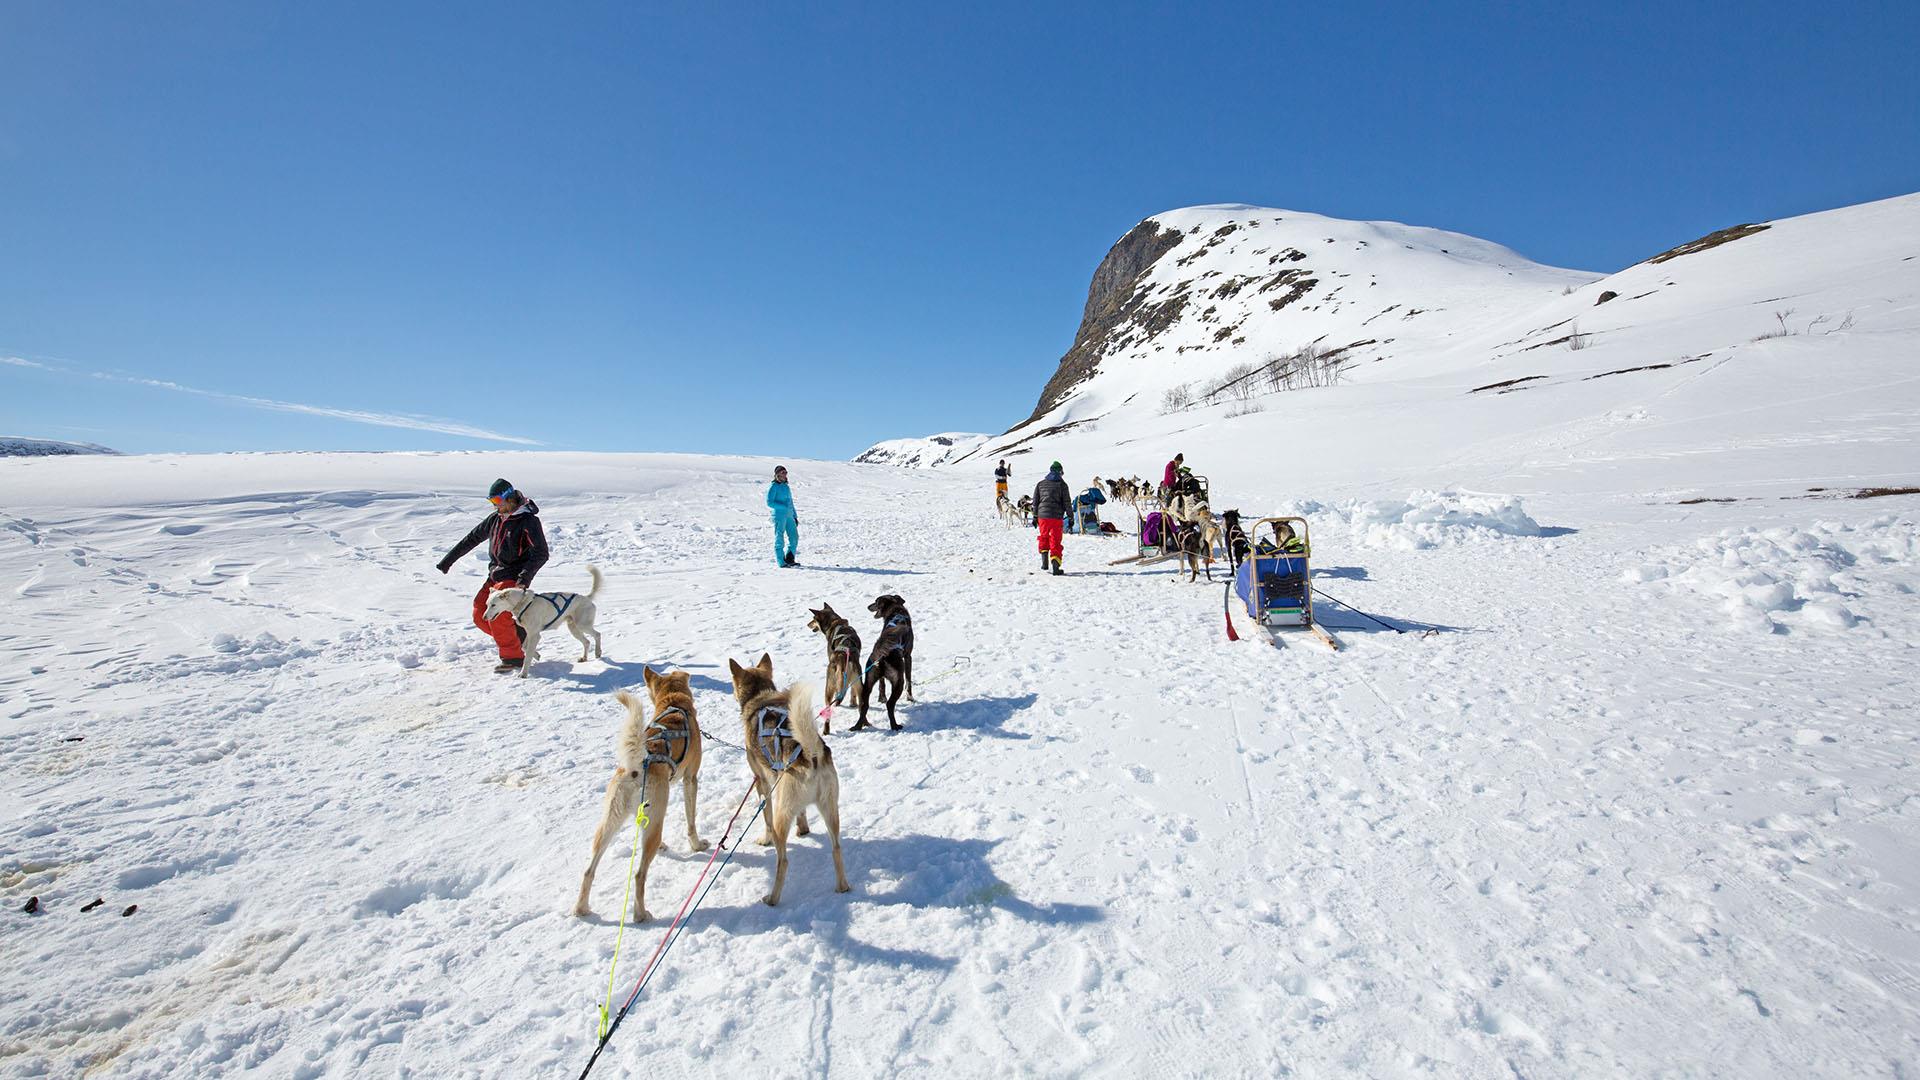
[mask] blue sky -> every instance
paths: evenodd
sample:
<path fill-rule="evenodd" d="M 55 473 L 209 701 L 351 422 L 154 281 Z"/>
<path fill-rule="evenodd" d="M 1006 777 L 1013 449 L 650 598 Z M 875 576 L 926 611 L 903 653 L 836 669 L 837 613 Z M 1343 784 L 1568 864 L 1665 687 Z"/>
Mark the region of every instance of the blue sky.
<path fill-rule="evenodd" d="M 0 359 L 0 432 L 94 441 L 126 450 L 546 448 L 849 456 L 877 439 L 947 430 L 999 430 L 1024 417 L 1073 334 L 1093 267 L 1139 218 L 1174 206 L 1234 201 L 1443 227 L 1494 239 L 1543 262 L 1606 271 L 1733 222 L 1801 213 L 1920 190 L 1920 4 L 1501 5 L 802 4 L 79 4 L 62 1 L 0 5 Z"/>

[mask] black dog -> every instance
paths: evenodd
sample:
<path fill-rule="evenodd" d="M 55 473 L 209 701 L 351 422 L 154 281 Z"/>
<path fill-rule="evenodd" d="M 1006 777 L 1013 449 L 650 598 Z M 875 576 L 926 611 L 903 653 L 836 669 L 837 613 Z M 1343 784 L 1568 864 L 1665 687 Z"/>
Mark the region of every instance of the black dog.
<path fill-rule="evenodd" d="M 912 665 L 913 634 L 910 616 L 900 595 L 889 594 L 878 597 L 867 609 L 884 622 L 865 669 L 860 705 L 860 718 L 852 730 L 870 727 L 867 712 L 873 689 L 878 683 L 887 693 L 886 703 L 891 730 L 899 730 L 901 726 L 895 717 L 896 703 L 904 690 L 909 701 L 913 700 L 911 671 Z"/>
<path fill-rule="evenodd" d="M 1168 545 L 1171 549 L 1179 552 L 1183 562 L 1189 570 L 1189 583 L 1197 580 L 1203 561 L 1207 578 L 1211 583 L 1212 550 L 1202 529 L 1196 524 L 1175 522 Z"/>
<path fill-rule="evenodd" d="M 1223 512 L 1222 518 L 1226 546 L 1228 550 L 1232 570 L 1236 575 L 1239 564 L 1248 558 L 1251 552 L 1251 545 L 1240 523 L 1240 516 L 1237 508 Z"/>

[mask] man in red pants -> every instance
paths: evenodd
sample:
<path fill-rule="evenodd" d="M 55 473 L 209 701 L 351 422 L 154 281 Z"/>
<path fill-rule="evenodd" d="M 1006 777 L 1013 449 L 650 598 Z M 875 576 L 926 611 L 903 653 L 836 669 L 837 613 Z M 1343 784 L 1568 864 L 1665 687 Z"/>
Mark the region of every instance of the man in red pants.
<path fill-rule="evenodd" d="M 500 674 L 515 671 L 524 664 L 523 635 L 510 612 L 502 612 L 489 622 L 483 618 L 489 595 L 500 588 L 529 588 L 534 576 L 550 556 L 536 505 L 504 479 L 497 479 L 490 489 L 489 499 L 496 511 L 480 522 L 436 565 L 444 575 L 453 563 L 486 539 L 489 543 L 489 572 L 474 600 L 473 619 L 476 626 L 491 636 L 498 646 L 500 661 L 494 670 Z"/>
<path fill-rule="evenodd" d="M 1054 576 L 1062 576 L 1063 542 L 1062 535 L 1065 516 L 1070 512 L 1072 500 L 1071 492 L 1063 479 L 1061 463 L 1051 462 L 1049 473 L 1036 486 L 1033 497 L 1034 514 L 1038 525 L 1039 548 L 1042 570 L 1048 569 L 1049 563 Z"/>

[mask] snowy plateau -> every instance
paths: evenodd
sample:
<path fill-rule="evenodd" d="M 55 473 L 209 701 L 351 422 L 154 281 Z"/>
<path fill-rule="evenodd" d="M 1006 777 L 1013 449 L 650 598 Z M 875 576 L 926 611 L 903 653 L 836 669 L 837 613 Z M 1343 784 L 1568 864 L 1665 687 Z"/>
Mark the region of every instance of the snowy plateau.
<path fill-rule="evenodd" d="M 795 842 L 782 904 L 765 907 L 771 851 L 741 844 L 595 1068 L 594 1076 L 1866 1077 L 1920 1072 L 1920 719 L 1913 676 L 1920 619 L 1920 196 L 1733 229 L 1609 276 L 1553 269 L 1457 234 L 1246 207 L 1202 207 L 1150 218 L 1101 265 L 1075 346 L 1025 422 L 977 444 L 902 441 L 895 457 L 958 450 L 936 468 L 791 460 L 802 567 L 776 569 L 763 495 L 773 459 L 562 453 L 144 455 L 0 460 L 0 561 L 10 595 L 0 686 L 0 1076 L 576 1076 L 590 1053 L 616 947 L 628 837 L 600 865 L 591 918 L 570 915 L 623 715 L 610 693 L 639 684 L 643 665 L 688 671 L 705 732 L 699 828 L 716 840 L 748 783 L 726 662 L 771 654 L 779 679 L 823 680 L 827 652 L 806 611 L 828 601 L 872 644 L 872 598 L 897 592 L 913 612 L 917 693 L 898 733 L 832 731 L 850 893 L 837 894 L 821 832 Z M 1013 459 L 1017 495 L 1056 457 L 1073 483 L 1158 472 L 1176 450 L 1209 479 L 1216 508 L 1301 514 L 1310 522 L 1318 616 L 1344 647 L 1226 632 L 1221 581 L 1109 563 L 1134 551 L 1129 537 L 1068 536 L 1064 579 L 1036 573 L 1033 533 L 992 514 L 993 461 Z M 527 680 L 495 679 L 489 643 L 467 620 L 484 564 L 433 565 L 485 511 L 478 494 L 503 475 L 538 499 L 554 553 L 538 585 L 581 590 L 598 564 L 606 658 L 579 664 L 558 632 Z M 653 912 L 675 911 L 707 859 L 686 852 L 677 790 L 649 885 Z M 615 989 L 624 996 L 668 919 L 626 928 Z M 1217 388 L 1277 358 L 1257 393 Z"/>

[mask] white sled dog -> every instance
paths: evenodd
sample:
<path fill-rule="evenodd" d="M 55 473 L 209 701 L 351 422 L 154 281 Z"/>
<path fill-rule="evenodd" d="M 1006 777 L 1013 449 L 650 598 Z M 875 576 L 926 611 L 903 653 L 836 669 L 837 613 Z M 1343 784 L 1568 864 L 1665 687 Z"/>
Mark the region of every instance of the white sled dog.
<path fill-rule="evenodd" d="M 601 657 L 601 636 L 594 626 L 597 610 L 593 600 L 602 587 L 602 576 L 596 565 L 589 565 L 587 569 L 592 583 L 589 593 L 538 593 L 522 588 L 501 589 L 491 594 L 483 615 L 489 622 L 503 612 L 511 612 L 524 634 L 523 649 L 526 656 L 519 669 L 519 677 L 524 679 L 539 655 L 537 647 L 542 634 L 556 623 L 564 620 L 568 629 L 583 646 L 582 655 L 577 662 L 586 662 L 590 650 L 594 657 Z"/>
<path fill-rule="evenodd" d="M 602 819 L 593 836 L 591 860 L 583 876 L 573 914 L 583 917 L 591 913 L 590 890 L 601 858 L 632 819 L 644 797 L 650 808 L 634 883 L 635 921 L 644 922 L 652 917 L 646 906 L 646 884 L 650 866 L 661 845 L 671 780 L 681 779 L 689 853 L 707 850 L 710 845 L 699 837 L 696 826 L 698 778 L 702 757 L 702 739 L 686 672 L 657 675 L 648 667 L 642 671 L 655 712 L 653 724 L 645 723 L 642 700 L 623 689 L 614 696 L 628 711 L 616 744 L 616 769 L 607 786 Z"/>
<path fill-rule="evenodd" d="M 1006 495 L 999 495 L 996 501 L 996 508 L 1003 522 L 1010 527 L 1021 523 L 1022 515 L 1012 501 Z"/>
<path fill-rule="evenodd" d="M 736 701 L 740 702 L 746 753 L 757 791 L 767 800 L 766 831 L 759 843 L 776 847 L 776 865 L 771 892 L 762 899 L 769 906 L 778 905 L 788 867 L 787 846 L 788 830 L 797 824 L 798 835 L 809 835 L 806 810 L 816 806 L 829 835 L 838 893 L 849 891 L 841 848 L 838 806 L 839 783 L 830 748 L 823 741 L 814 723 L 815 695 L 812 686 L 796 683 L 783 690 L 775 689 L 771 657 L 765 654 L 751 668 L 729 659 Z"/>

